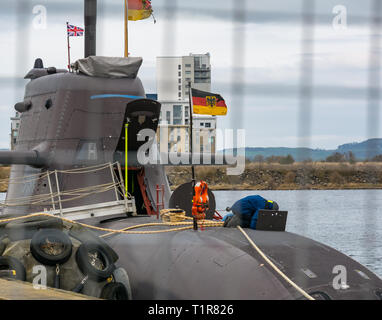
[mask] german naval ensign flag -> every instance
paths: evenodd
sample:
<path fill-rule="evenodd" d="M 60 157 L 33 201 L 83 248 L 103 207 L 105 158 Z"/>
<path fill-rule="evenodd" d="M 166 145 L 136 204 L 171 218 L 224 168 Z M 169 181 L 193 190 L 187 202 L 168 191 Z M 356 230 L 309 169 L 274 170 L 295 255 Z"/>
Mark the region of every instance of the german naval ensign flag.
<path fill-rule="evenodd" d="M 193 113 L 197 114 L 216 115 L 227 115 L 227 107 L 224 99 L 218 94 L 211 93 L 191 88 L 192 95 Z"/>

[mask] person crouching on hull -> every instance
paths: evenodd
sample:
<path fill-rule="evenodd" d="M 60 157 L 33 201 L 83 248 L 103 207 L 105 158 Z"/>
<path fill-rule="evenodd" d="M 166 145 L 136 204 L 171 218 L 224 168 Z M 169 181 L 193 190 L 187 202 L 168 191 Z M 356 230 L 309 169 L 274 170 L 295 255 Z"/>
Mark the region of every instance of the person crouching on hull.
<path fill-rule="evenodd" d="M 278 210 L 279 208 L 278 204 L 274 201 L 268 200 L 264 198 L 259 195 L 252 195 L 241 199 L 235 202 L 231 208 L 227 206 L 226 211 L 230 211 L 234 212 L 226 215 L 223 219 L 224 223 L 224 227 L 235 227 L 240 226 L 246 228 L 256 229 L 256 226 L 258 218 L 258 214 L 259 210 Z"/>

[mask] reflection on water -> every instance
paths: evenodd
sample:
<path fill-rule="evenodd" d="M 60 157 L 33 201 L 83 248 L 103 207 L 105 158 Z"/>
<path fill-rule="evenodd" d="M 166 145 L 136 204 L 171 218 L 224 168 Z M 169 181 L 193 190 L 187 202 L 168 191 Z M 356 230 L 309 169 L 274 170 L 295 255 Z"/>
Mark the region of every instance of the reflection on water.
<path fill-rule="evenodd" d="M 323 243 L 336 249 L 351 257 L 382 277 L 382 190 L 298 190 L 294 191 L 215 191 L 217 208 L 222 210 L 220 214 L 225 214 L 224 208 L 232 205 L 236 200 L 249 195 L 258 194 L 268 199 L 277 201 L 281 210 L 288 210 L 287 231 L 302 235 Z"/>
<path fill-rule="evenodd" d="M 250 194 L 258 194 L 268 199 L 277 201 L 281 210 L 288 210 L 287 231 L 308 237 L 332 247 L 348 255 L 382 277 L 382 190 L 299 190 L 297 191 L 215 191 L 217 208 L 221 214 L 225 214 L 224 208 L 231 205 L 237 200 Z M 0 192 L 0 200 L 5 199 L 5 194 Z"/>

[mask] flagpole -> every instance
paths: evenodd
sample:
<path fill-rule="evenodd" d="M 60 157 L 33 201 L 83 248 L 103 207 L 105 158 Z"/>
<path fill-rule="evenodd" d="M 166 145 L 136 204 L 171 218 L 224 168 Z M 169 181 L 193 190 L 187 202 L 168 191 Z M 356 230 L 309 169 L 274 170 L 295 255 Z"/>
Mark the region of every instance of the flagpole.
<path fill-rule="evenodd" d="M 66 23 L 67 25 L 67 38 L 68 54 L 68 68 L 69 72 L 71 70 L 70 67 L 70 44 L 69 39 L 68 26 L 68 22 Z"/>
<path fill-rule="evenodd" d="M 191 91 L 192 93 L 191 86 L 191 81 L 187 84 L 189 84 L 189 97 L 190 117 L 190 123 L 189 144 L 189 150 L 191 161 L 192 181 L 192 202 L 195 195 L 195 186 L 196 182 L 195 173 L 195 168 L 193 164 L 193 111 L 192 104 Z M 198 230 L 197 220 L 196 217 L 193 217 L 193 228 L 194 230 Z M 192 208 L 191 206 L 191 210 L 192 212 Z"/>
<path fill-rule="evenodd" d="M 125 5 L 124 12 L 125 16 L 124 27 L 125 28 L 124 33 L 124 56 L 127 57 L 128 57 L 128 0 L 125 0 Z"/>
<path fill-rule="evenodd" d="M 192 161 L 193 149 L 193 114 L 191 92 L 191 82 L 189 82 L 189 98 L 190 116 L 190 125 L 189 144 L 189 149 L 191 157 L 191 161 L 192 167 L 191 165 L 192 171 L 192 180 L 195 185 L 195 175 L 194 166 Z"/>

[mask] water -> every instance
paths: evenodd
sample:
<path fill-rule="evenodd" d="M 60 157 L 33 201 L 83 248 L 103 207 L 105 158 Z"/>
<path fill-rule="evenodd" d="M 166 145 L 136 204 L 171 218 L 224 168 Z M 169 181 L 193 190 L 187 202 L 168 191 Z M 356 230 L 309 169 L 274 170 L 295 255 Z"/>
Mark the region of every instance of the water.
<path fill-rule="evenodd" d="M 288 210 L 288 217 L 286 230 L 318 241 L 336 249 L 351 257 L 378 275 L 382 278 L 382 190 L 299 190 L 295 191 L 215 191 L 216 205 L 222 215 L 226 213 L 224 210 L 227 206 L 231 206 L 236 200 L 249 195 L 258 194 L 267 199 L 276 201 L 279 205 L 281 210 Z"/>
<path fill-rule="evenodd" d="M 319 241 L 344 253 L 365 266 L 382 278 L 382 190 L 299 190 L 297 191 L 214 191 L 216 202 L 221 214 L 225 214 L 224 208 L 232 205 L 235 201 L 248 195 L 258 194 L 268 199 L 277 201 L 281 210 L 288 210 L 288 217 L 286 230 Z M 5 193 L 0 193 L 0 200 L 5 199 Z"/>

